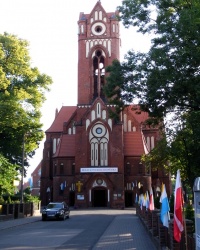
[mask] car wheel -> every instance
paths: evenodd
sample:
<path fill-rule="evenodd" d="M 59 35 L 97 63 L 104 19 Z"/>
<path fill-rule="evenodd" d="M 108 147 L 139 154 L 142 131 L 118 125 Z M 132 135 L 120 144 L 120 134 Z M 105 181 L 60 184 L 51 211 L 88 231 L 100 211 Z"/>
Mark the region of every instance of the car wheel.
<path fill-rule="evenodd" d="M 42 217 L 42 221 L 46 221 L 46 218 L 44 217 Z"/>

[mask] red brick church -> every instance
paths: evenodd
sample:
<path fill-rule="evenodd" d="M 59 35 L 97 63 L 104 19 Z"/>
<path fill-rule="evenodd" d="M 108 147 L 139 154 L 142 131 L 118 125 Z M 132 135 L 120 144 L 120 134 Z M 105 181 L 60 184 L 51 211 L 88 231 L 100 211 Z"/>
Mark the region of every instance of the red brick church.
<path fill-rule="evenodd" d="M 170 178 L 162 171 L 152 171 L 141 164 L 141 155 L 154 147 L 159 139 L 159 133 L 158 129 L 145 126 L 145 121 L 148 117 L 148 114 L 144 112 L 136 112 L 137 105 L 128 106 L 121 114 L 121 121 L 117 123 L 109 117 L 109 110 L 114 108 L 106 99 L 102 91 L 102 86 L 106 83 L 105 78 L 106 74 L 105 69 L 115 59 L 119 59 L 120 51 L 120 37 L 119 22 L 116 16 L 116 12 L 107 13 L 102 6 L 99 0 L 89 14 L 80 13 L 78 24 L 79 29 L 78 40 L 78 101 L 77 106 L 63 106 L 60 110 L 56 112 L 55 118 L 52 124 L 46 132 L 46 140 L 44 144 L 43 159 L 41 165 L 41 185 L 40 192 L 42 205 L 46 205 L 49 201 L 60 201 L 65 200 L 70 206 L 85 207 L 107 207 L 118 208 L 133 206 L 137 195 L 150 189 L 152 184 L 154 192 L 158 191 L 164 178 Z"/>

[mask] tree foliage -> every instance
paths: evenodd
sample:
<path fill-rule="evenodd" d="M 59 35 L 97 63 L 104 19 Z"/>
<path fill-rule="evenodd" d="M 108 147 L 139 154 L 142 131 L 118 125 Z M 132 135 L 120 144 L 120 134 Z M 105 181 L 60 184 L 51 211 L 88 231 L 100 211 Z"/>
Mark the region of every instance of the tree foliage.
<path fill-rule="evenodd" d="M 45 99 L 45 92 L 49 91 L 49 87 L 52 82 L 52 78 L 39 72 L 38 68 L 31 66 L 31 60 L 28 48 L 29 45 L 27 41 L 19 38 L 11 34 L 5 33 L 0 35 L 0 151 L 4 157 L 9 160 L 4 162 L 10 170 L 13 167 L 19 169 L 21 168 L 23 158 L 22 153 L 24 150 L 24 160 L 27 156 L 32 157 L 35 151 L 38 147 L 39 142 L 43 139 L 44 134 L 42 131 L 42 125 L 40 121 L 41 115 L 40 109 Z M 11 163 L 16 163 L 16 165 L 12 165 Z M 24 163 L 24 167 L 28 164 Z M 8 171 L 8 177 L 9 175 L 9 170 Z"/>
<path fill-rule="evenodd" d="M 133 50 L 128 51 L 123 62 L 119 64 L 117 69 L 112 65 L 108 70 L 113 74 L 120 74 L 122 82 L 114 87 L 119 91 L 114 92 L 115 98 L 123 101 L 123 106 L 132 101 L 136 98 L 144 111 L 148 112 L 150 116 L 156 118 L 157 120 L 169 118 L 169 115 L 173 114 L 174 119 L 165 123 L 166 135 L 155 149 L 151 153 L 146 160 L 151 162 L 155 166 L 163 166 L 170 162 L 170 169 L 175 172 L 178 168 L 182 170 L 182 174 L 187 183 L 192 187 L 195 176 L 199 175 L 200 158 L 198 154 L 200 146 L 199 133 L 200 91 L 200 0 L 131 0 L 129 1 L 122 1 L 122 6 L 117 7 L 120 14 L 119 18 L 128 29 L 131 26 L 136 27 L 138 32 L 151 35 L 151 47 L 147 53 L 137 52 Z M 109 98 L 112 98 L 112 88 L 107 87 Z M 109 76 L 106 83 L 111 86 L 111 80 Z"/>
<path fill-rule="evenodd" d="M 14 180 L 17 180 L 17 174 L 18 174 L 16 170 L 14 165 L 10 163 L 7 159 L 0 154 L 0 200 L 3 195 L 10 195 L 14 194 L 14 188 L 13 184 Z"/>
<path fill-rule="evenodd" d="M 120 18 L 126 27 L 133 26 L 137 27 L 138 32 L 146 33 L 150 33 L 152 38 L 152 45 L 148 53 L 135 52 L 130 49 L 125 58 L 125 62 L 121 63 L 121 71 L 125 77 L 124 83 L 119 86 L 123 92 L 125 90 L 130 91 L 128 95 L 118 96 L 126 102 L 134 98 L 139 98 L 141 106 L 150 113 L 153 117 L 163 117 L 169 112 L 175 109 L 184 111 L 189 110 L 199 110 L 200 100 L 200 87 L 199 83 L 200 77 L 200 70 L 199 66 L 200 62 L 200 4 L 197 0 L 190 1 L 180 0 L 171 1 L 165 0 L 160 1 L 152 0 L 131 0 L 122 2 L 122 6 L 118 7 L 120 14 Z"/>
<path fill-rule="evenodd" d="M 29 44 L 26 40 L 21 39 L 14 35 L 4 33 L 2 36 L 0 33 L 0 152 L 11 162 L 21 163 L 22 157 L 22 153 L 23 143 L 25 146 L 25 153 L 30 156 L 34 155 L 34 151 L 38 146 L 38 144 L 44 136 L 41 130 L 42 124 L 40 123 L 41 113 L 40 109 L 45 99 L 45 92 L 49 90 L 49 87 L 53 80 L 48 76 L 39 72 L 38 68 L 31 66 L 31 61 L 28 48 Z"/>

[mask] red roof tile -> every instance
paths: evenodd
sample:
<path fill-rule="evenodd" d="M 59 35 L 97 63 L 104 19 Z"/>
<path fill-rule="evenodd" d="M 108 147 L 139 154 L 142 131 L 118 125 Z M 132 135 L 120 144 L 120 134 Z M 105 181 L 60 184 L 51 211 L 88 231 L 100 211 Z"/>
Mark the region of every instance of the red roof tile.
<path fill-rule="evenodd" d="M 75 135 L 63 134 L 62 136 L 56 152 L 54 156 L 55 157 L 71 157 L 75 156 Z"/>
<path fill-rule="evenodd" d="M 42 162 L 41 160 L 40 162 L 36 168 L 35 168 L 31 174 L 31 176 L 32 176 L 37 173 L 40 168 L 41 170 L 41 166 Z"/>
<path fill-rule="evenodd" d="M 140 156 L 145 153 L 144 149 L 142 137 L 142 135 L 140 131 L 135 131 L 137 132 L 128 132 L 124 133 L 124 155 L 127 156 Z"/>
<path fill-rule="evenodd" d="M 129 105 L 131 106 L 127 106 L 126 110 L 127 108 L 128 112 L 130 112 L 137 121 L 140 124 L 146 121 L 149 117 L 147 112 L 141 111 L 139 105 Z"/>
<path fill-rule="evenodd" d="M 68 121 L 74 112 L 76 111 L 77 107 L 75 106 L 63 106 L 58 113 L 55 118 L 52 124 L 48 130 L 45 131 L 48 132 L 59 132 L 63 131 L 63 123 Z"/>

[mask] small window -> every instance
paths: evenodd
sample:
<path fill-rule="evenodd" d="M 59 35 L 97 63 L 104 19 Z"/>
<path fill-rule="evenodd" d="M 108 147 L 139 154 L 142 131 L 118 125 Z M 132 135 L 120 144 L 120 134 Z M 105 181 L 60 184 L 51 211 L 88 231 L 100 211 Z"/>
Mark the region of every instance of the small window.
<path fill-rule="evenodd" d="M 60 165 L 60 175 L 63 175 L 64 173 L 64 164 L 62 162 Z"/>
<path fill-rule="evenodd" d="M 96 25 L 95 30 L 97 33 L 101 33 L 102 29 L 102 27 L 101 26 L 97 26 Z"/>
<path fill-rule="evenodd" d="M 75 163 L 73 163 L 72 166 L 72 172 L 71 170 L 73 176 L 74 174 L 75 176 Z"/>

